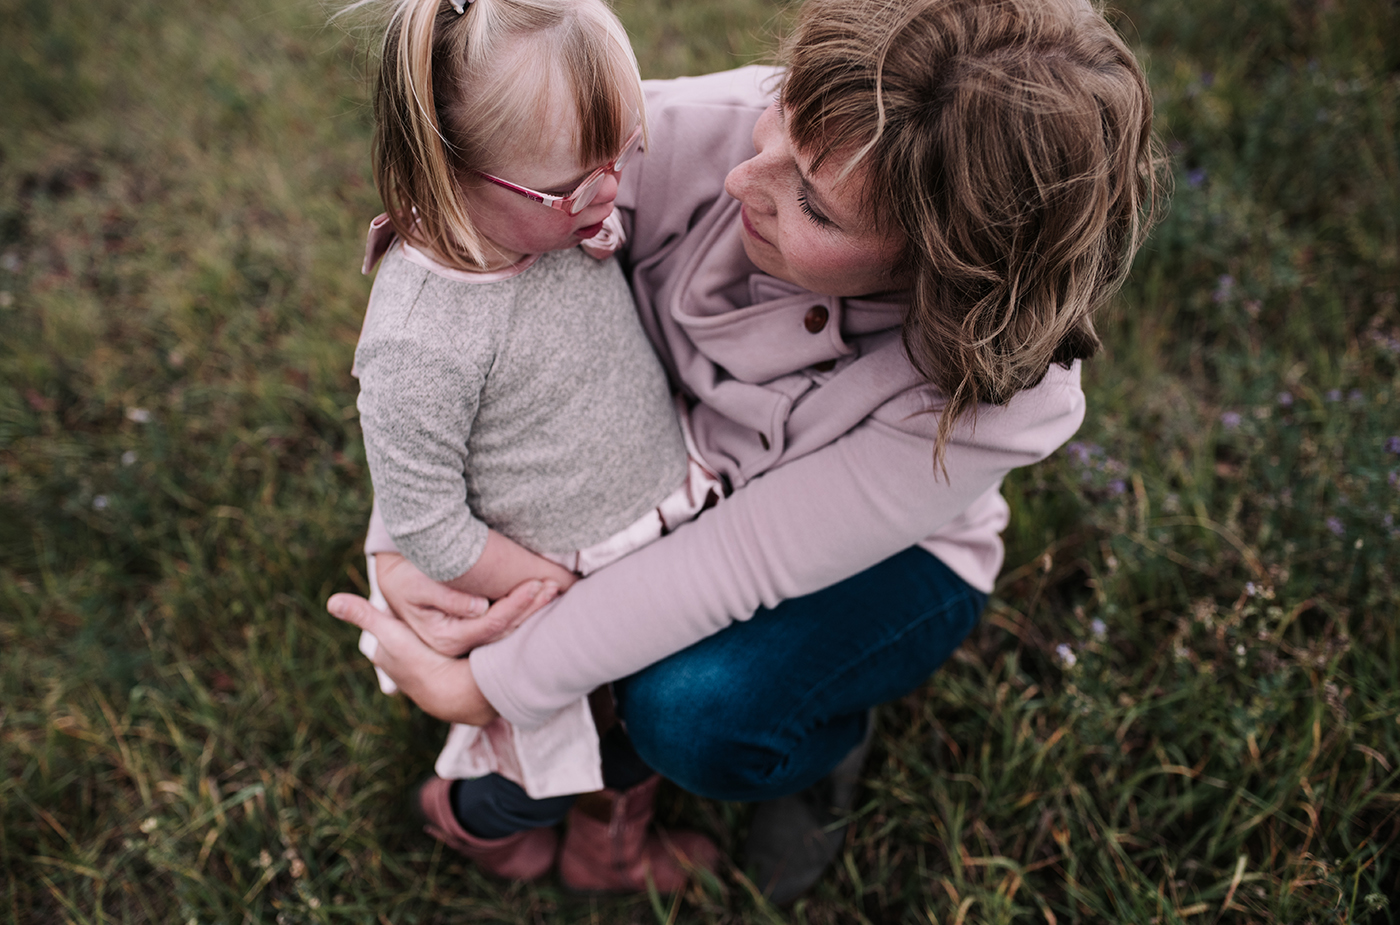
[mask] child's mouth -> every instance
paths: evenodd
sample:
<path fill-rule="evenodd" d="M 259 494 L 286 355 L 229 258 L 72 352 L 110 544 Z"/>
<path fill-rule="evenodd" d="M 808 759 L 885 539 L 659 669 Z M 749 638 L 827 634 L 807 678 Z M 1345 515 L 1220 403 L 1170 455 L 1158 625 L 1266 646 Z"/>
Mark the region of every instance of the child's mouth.
<path fill-rule="evenodd" d="M 603 220 L 596 223 L 576 230 L 574 234 L 582 239 L 588 239 L 594 237 L 602 230 L 604 224 Z"/>

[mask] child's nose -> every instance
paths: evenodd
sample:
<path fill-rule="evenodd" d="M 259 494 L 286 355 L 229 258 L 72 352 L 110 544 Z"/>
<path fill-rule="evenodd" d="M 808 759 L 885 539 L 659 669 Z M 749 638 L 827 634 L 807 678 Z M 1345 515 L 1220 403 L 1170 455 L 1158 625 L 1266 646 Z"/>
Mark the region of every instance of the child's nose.
<path fill-rule="evenodd" d="M 604 176 L 596 193 L 592 205 L 609 204 L 616 199 L 619 187 L 619 177 L 609 171 Z"/>

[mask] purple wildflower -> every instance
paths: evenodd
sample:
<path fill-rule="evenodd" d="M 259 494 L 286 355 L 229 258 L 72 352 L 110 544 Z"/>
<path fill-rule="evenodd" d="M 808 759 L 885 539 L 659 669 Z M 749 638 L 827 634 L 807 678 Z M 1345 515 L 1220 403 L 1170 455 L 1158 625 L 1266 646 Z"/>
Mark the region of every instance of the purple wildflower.
<path fill-rule="evenodd" d="M 1239 427 L 1242 421 L 1241 415 L 1235 411 L 1225 411 L 1220 416 L 1220 421 L 1223 427 L 1228 430 L 1233 430 Z"/>
<path fill-rule="evenodd" d="M 1352 389 L 1348 394 L 1348 400 L 1354 403 L 1362 403 L 1366 398 L 1360 389 Z"/>
<path fill-rule="evenodd" d="M 1400 454 L 1400 436 L 1392 436 L 1387 439 L 1385 446 L 1386 451 L 1393 454 Z"/>
<path fill-rule="evenodd" d="M 1187 173 L 1187 179 L 1188 185 L 1194 188 L 1198 188 L 1204 184 L 1207 178 L 1207 171 L 1203 168 L 1196 168 Z"/>
<path fill-rule="evenodd" d="M 1387 482 L 1391 488 L 1400 488 L 1400 470 L 1392 470 L 1388 473 Z"/>
<path fill-rule="evenodd" d="M 1340 519 L 1335 516 L 1329 516 L 1326 520 L 1326 525 L 1329 531 L 1338 536 L 1342 536 L 1345 532 L 1345 528 Z"/>
<path fill-rule="evenodd" d="M 1235 283 L 1234 277 L 1228 274 L 1222 274 L 1217 281 L 1217 287 L 1213 293 L 1212 298 L 1214 302 L 1219 303 L 1227 301 L 1231 296 Z"/>
<path fill-rule="evenodd" d="M 1289 408 L 1293 405 L 1294 399 L 1290 392 L 1284 391 L 1277 394 L 1277 401 L 1280 406 L 1284 408 Z"/>
<path fill-rule="evenodd" d="M 1126 489 L 1126 484 L 1124 480 L 1120 479 L 1116 479 L 1109 482 L 1108 487 L 1110 494 L 1116 496 L 1125 493 Z"/>
<path fill-rule="evenodd" d="M 1331 389 L 1326 394 L 1326 400 L 1329 402 L 1335 402 L 1340 401 L 1342 397 L 1342 393 L 1340 389 Z"/>
<path fill-rule="evenodd" d="M 1079 441 L 1073 441 L 1066 445 L 1066 451 L 1073 463 L 1079 467 L 1088 467 L 1093 465 L 1095 459 L 1102 456 L 1104 452 L 1102 447 L 1095 444 L 1090 444 Z"/>

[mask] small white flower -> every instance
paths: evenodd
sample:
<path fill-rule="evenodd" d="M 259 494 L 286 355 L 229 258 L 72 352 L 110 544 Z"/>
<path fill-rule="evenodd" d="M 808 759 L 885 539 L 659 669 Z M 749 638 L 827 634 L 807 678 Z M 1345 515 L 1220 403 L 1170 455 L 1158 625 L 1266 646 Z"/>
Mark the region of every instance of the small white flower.
<path fill-rule="evenodd" d="M 150 422 L 153 416 L 148 409 L 137 407 L 127 408 L 125 415 L 130 421 L 140 424 L 145 424 Z"/>
<path fill-rule="evenodd" d="M 257 863 L 260 868 L 268 868 L 272 863 L 272 859 L 271 855 L 267 849 L 263 849 L 260 853 L 258 858 Z"/>
<path fill-rule="evenodd" d="M 99 511 L 106 510 L 109 506 L 109 500 L 107 496 L 103 495 L 98 495 L 93 498 L 92 505 L 93 509 Z"/>
<path fill-rule="evenodd" d="M 1065 669 L 1074 667 L 1077 662 L 1077 657 L 1069 645 L 1063 643 L 1056 646 L 1056 654 Z"/>
<path fill-rule="evenodd" d="M 1251 580 L 1250 582 L 1246 582 L 1245 589 L 1247 596 L 1254 597 L 1259 592 L 1257 587 Z"/>
<path fill-rule="evenodd" d="M 1246 654 L 1246 649 L 1244 645 L 1240 644 L 1235 647 L 1235 652 L 1237 656 L 1242 657 Z"/>
<path fill-rule="evenodd" d="M 139 826 L 141 833 L 148 834 L 155 830 L 159 825 L 158 819 L 154 817 L 147 817 Z"/>
<path fill-rule="evenodd" d="M 1106 624 L 1100 619 L 1095 619 L 1090 623 L 1091 632 L 1095 638 L 1101 640 L 1106 637 Z"/>
<path fill-rule="evenodd" d="M 134 450 L 126 450 L 121 457 L 121 462 L 123 466 L 130 466 L 137 462 L 138 458 L 138 453 Z"/>

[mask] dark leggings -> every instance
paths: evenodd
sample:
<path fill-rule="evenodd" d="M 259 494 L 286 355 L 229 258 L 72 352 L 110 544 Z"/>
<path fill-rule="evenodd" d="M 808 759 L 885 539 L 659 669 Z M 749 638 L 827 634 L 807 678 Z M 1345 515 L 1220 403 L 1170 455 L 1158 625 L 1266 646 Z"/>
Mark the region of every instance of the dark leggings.
<path fill-rule="evenodd" d="M 522 830 L 554 825 L 564 820 L 576 797 L 571 795 L 534 800 L 516 783 L 493 773 L 480 778 L 454 781 L 451 793 L 454 814 L 467 831 L 481 838 L 501 838 Z M 614 726 L 600 740 L 604 785 L 617 790 L 626 790 L 645 780 L 654 773 L 637 755 L 621 726 Z"/>

